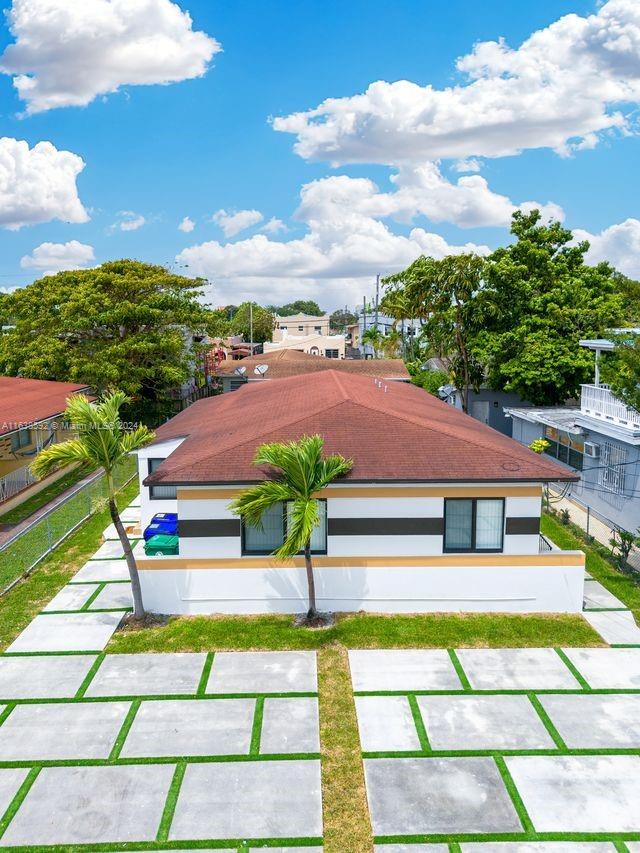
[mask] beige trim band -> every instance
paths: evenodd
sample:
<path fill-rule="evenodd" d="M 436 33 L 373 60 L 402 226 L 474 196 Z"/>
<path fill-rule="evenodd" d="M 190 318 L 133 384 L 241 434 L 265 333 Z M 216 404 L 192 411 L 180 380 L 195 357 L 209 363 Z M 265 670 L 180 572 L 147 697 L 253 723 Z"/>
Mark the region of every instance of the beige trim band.
<path fill-rule="evenodd" d="M 528 555 L 489 554 L 433 555 L 429 556 L 349 557 L 339 557 L 319 556 L 313 558 L 314 566 L 320 568 L 345 568 L 362 567 L 366 568 L 389 567 L 482 567 L 493 566 L 518 567 L 537 566 L 541 567 L 554 566 L 584 566 L 585 556 L 582 551 L 554 551 Z M 302 557 L 287 561 L 279 561 L 266 557 L 222 558 L 161 558 L 139 558 L 137 562 L 139 570 L 191 570 L 214 569 L 284 569 L 304 566 L 304 561 Z"/>
<path fill-rule="evenodd" d="M 527 497 L 542 497 L 542 486 L 538 484 L 518 486 L 485 486 L 480 484 L 476 486 L 408 486 L 390 487 L 386 486 L 358 487 L 330 487 L 319 492 L 317 496 L 323 498 L 387 498 L 400 497 L 404 498 L 431 497 L 504 497 L 512 496 Z M 177 488 L 177 500 L 208 500 L 212 499 L 231 500 L 239 495 L 243 488 Z"/>

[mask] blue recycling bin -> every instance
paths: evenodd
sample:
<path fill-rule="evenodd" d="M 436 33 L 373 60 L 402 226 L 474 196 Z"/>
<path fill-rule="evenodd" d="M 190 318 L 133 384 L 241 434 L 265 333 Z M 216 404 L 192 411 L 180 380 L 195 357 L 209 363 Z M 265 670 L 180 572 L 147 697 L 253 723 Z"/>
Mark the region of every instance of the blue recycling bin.
<path fill-rule="evenodd" d="M 178 518 L 177 513 L 159 513 L 154 515 L 150 523 L 144 530 L 143 537 L 145 541 L 156 535 L 176 536 L 178 532 Z"/>

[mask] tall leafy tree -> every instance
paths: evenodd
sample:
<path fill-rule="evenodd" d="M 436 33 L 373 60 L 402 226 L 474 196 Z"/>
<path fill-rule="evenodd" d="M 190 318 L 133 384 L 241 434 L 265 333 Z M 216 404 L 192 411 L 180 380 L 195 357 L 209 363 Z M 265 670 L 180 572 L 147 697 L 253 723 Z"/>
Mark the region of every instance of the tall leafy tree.
<path fill-rule="evenodd" d="M 131 581 L 135 616 L 139 618 L 145 615 L 136 561 L 117 508 L 114 472 L 129 454 L 144 447 L 155 437 L 144 425 L 130 431 L 124 429 L 120 416 L 120 408 L 129 401 L 124 393 L 117 391 L 106 394 L 98 403 L 91 402 L 85 395 L 76 395 L 68 399 L 65 418 L 77 432 L 77 437 L 61 443 L 50 445 L 39 453 L 30 466 L 36 477 L 43 477 L 55 470 L 79 463 L 91 469 L 103 468 L 105 474 L 109 512 L 122 545 Z"/>
<path fill-rule="evenodd" d="M 0 336 L 0 374 L 85 383 L 98 391 L 117 386 L 133 397 L 155 401 L 194 375 L 198 362 L 192 335 L 206 330 L 207 310 L 198 302 L 203 281 L 176 275 L 164 268 L 129 260 L 108 262 L 93 269 L 64 271 L 14 291 L 3 299 L 2 311 L 16 326 Z"/>
<path fill-rule="evenodd" d="M 273 553 L 279 559 L 289 559 L 302 552 L 304 556 L 308 589 L 309 602 L 307 620 L 311 623 L 318 618 L 311 550 L 311 535 L 320 522 L 318 493 L 336 479 L 348 473 L 353 463 L 339 454 L 323 457 L 324 440 L 319 435 L 303 437 L 299 440 L 288 443 L 267 443 L 259 447 L 254 458 L 254 465 L 266 465 L 277 471 L 276 476 L 244 490 L 231 504 L 232 510 L 250 525 L 260 526 L 265 511 L 280 503 L 287 505 L 286 520 L 286 537 L 281 547 Z"/>
<path fill-rule="evenodd" d="M 510 230 L 516 239 L 510 246 L 496 250 L 487 260 L 483 273 L 483 285 L 475 304 L 480 327 L 473 345 L 475 356 L 485 365 L 488 382 L 494 388 L 512 391 L 536 405 L 554 405 L 578 394 L 580 383 L 591 381 L 593 370 L 593 354 L 579 346 L 580 339 L 602 336 L 608 327 L 617 325 L 624 317 L 624 300 L 621 290 L 621 277 L 607 262 L 591 266 L 585 263 L 588 242 L 574 243 L 572 233 L 557 222 L 543 225 L 539 211 L 529 213 L 515 212 Z"/>
<path fill-rule="evenodd" d="M 614 394 L 629 406 L 640 412 L 640 336 L 635 334 L 620 334 L 613 336 L 616 343 L 614 352 L 606 355 L 602 360 L 601 371 L 602 379 L 610 385 Z"/>
<path fill-rule="evenodd" d="M 238 307 L 231 321 L 231 331 L 235 334 L 241 334 L 246 342 L 251 340 L 251 333 L 253 330 L 253 342 L 260 343 L 271 340 L 275 322 L 273 313 L 255 303 L 244 302 Z"/>
<path fill-rule="evenodd" d="M 473 254 L 461 254 L 437 260 L 423 256 L 419 258 L 404 271 L 385 279 L 385 284 L 397 290 L 402 286 L 402 297 L 413 316 L 424 320 L 422 333 L 438 356 L 447 358 L 454 382 L 461 392 L 463 410 L 468 411 L 469 392 L 472 387 L 477 388 L 482 379 L 482 369 L 474 352 L 474 340 L 479 328 L 479 316 L 476 308 L 477 294 L 481 286 L 484 267 L 483 258 Z M 399 299 L 400 294 L 396 292 L 395 299 Z"/>
<path fill-rule="evenodd" d="M 347 326 L 352 325 L 358 322 L 358 318 L 356 314 L 348 310 L 342 309 L 336 309 L 330 316 L 330 329 L 335 332 L 343 333 L 346 329 Z"/>
<path fill-rule="evenodd" d="M 324 313 L 315 300 L 296 300 L 279 307 L 275 306 L 269 306 L 268 309 L 273 313 L 282 316 L 291 316 L 300 313 L 315 316 L 322 316 Z"/>

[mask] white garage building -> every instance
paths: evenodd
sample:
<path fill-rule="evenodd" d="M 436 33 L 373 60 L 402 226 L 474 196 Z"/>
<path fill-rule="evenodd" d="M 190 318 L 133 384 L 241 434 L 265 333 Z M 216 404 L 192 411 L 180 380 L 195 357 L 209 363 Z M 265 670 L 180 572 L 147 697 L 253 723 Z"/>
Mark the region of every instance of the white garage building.
<path fill-rule="evenodd" d="M 265 518 L 262 529 L 246 527 L 229 511 L 229 502 L 244 487 L 270 475 L 251 464 L 257 447 L 266 441 L 289 440 L 318 433 L 324 437 L 326 453 L 341 453 L 355 462 L 349 475 L 320 493 L 323 522 L 314 535 L 313 545 L 318 607 L 336 611 L 420 612 L 441 611 L 575 612 L 582 608 L 584 553 L 556 550 L 540 537 L 541 495 L 544 482 L 575 479 L 569 471 L 412 386 L 329 371 L 247 386 L 236 393 L 201 400 L 158 429 L 155 442 L 139 453 L 143 525 L 158 511 L 178 512 L 180 546 L 178 556 L 146 557 L 140 548 L 138 562 L 146 608 L 161 613 L 238 613 L 299 612 L 306 609 L 306 583 L 302 558 L 282 563 L 269 556 L 283 540 L 287 508 L 279 506 Z"/>

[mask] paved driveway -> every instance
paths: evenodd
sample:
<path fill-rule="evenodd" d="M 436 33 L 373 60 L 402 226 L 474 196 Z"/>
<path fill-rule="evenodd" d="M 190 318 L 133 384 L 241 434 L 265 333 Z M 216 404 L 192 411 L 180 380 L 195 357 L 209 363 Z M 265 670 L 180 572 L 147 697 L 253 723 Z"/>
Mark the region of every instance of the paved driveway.
<path fill-rule="evenodd" d="M 449 849 L 442 842 L 456 842 L 462 851 L 576 851 L 640 850 L 640 648 L 546 649 L 499 649 L 351 651 L 350 659 L 371 819 L 379 853 L 418 853 Z"/>

